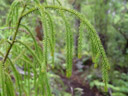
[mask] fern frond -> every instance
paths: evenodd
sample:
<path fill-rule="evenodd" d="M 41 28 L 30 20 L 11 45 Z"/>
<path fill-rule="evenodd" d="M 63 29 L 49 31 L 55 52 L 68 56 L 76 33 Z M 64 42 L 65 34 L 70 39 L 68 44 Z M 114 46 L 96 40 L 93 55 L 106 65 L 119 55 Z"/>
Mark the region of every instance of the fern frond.
<path fill-rule="evenodd" d="M 99 61 L 100 57 L 100 53 L 98 52 L 96 56 L 92 58 L 92 59 L 94 63 L 94 68 L 97 68 L 98 66 Z"/>
<path fill-rule="evenodd" d="M 72 54 L 73 50 L 72 52 L 73 46 L 73 39 L 72 34 L 69 23 L 68 22 L 66 18 L 63 13 L 63 11 L 60 11 L 60 13 L 64 21 L 66 29 L 66 52 L 67 50 L 66 57 L 66 64 L 67 62 L 66 71 L 66 76 L 69 77 L 72 75 L 72 58 L 73 52 Z"/>
<path fill-rule="evenodd" d="M 7 18 L 6 24 L 9 25 L 14 24 L 15 25 L 18 19 L 18 15 L 19 5 L 20 3 L 16 0 L 14 1 L 13 2 L 11 5 L 10 11 Z"/>
<path fill-rule="evenodd" d="M 42 59 L 42 53 L 41 55 L 42 51 L 41 53 L 40 49 L 39 45 L 38 45 L 36 40 L 33 34 L 30 30 L 30 28 L 25 25 L 21 24 L 20 25 L 20 26 L 27 30 L 27 31 L 30 35 L 34 42 L 35 49 L 35 53 L 36 52 L 38 57 L 41 59 Z"/>
<path fill-rule="evenodd" d="M 5 93 L 5 76 L 4 71 L 5 73 L 4 68 L 2 62 L 0 60 L 0 75 L 1 77 L 0 82 L 2 89 L 1 93 L 2 91 L 1 95 L 2 93 L 2 96 L 6 96 Z"/>
<path fill-rule="evenodd" d="M 9 74 L 7 73 L 5 73 L 5 79 L 6 91 L 7 96 L 15 96 L 15 92 L 14 88 L 13 83 Z"/>
<path fill-rule="evenodd" d="M 43 86 L 42 85 L 43 89 L 43 96 L 52 96 L 51 90 L 49 84 L 48 80 L 49 82 L 48 77 L 47 75 L 45 70 L 44 72 L 42 69 L 42 72 L 38 75 L 40 76 L 39 79 L 40 80 L 39 83 L 41 83 Z"/>
<path fill-rule="evenodd" d="M 16 80 L 17 85 L 18 83 L 19 95 L 21 96 L 21 90 L 20 81 L 20 77 L 18 72 L 13 63 L 10 59 L 9 57 L 8 60 L 10 64 L 11 68 L 12 66 L 12 72 L 13 70 Z M 4 56 L 5 55 L 1 52 L 0 51 L 0 55 Z M 1 65 L 2 65 L 2 64 L 1 63 Z"/>
<path fill-rule="evenodd" d="M 48 59 L 47 58 L 48 52 L 47 48 L 48 50 L 48 31 L 47 20 L 45 19 L 46 17 L 45 11 L 44 6 L 43 8 L 40 4 L 39 6 L 39 10 L 41 15 L 41 20 L 43 24 L 44 32 L 44 58 L 45 66 L 47 66 L 47 61 Z"/>
<path fill-rule="evenodd" d="M 55 34 L 54 30 L 53 21 L 49 13 L 47 11 L 46 14 L 48 19 L 49 31 L 50 31 L 49 34 L 50 44 L 51 42 L 50 46 L 51 44 L 51 50 L 52 62 L 52 66 L 54 69 L 54 58 L 55 44 Z"/>
<path fill-rule="evenodd" d="M 26 44 L 18 40 L 15 41 L 15 42 L 20 44 L 23 45 L 27 50 L 28 48 L 28 50 L 34 58 L 38 61 L 40 67 L 41 65 L 41 63 L 39 59 L 33 50 L 26 45 Z"/>
<path fill-rule="evenodd" d="M 35 12 L 38 8 L 33 8 L 29 9 L 26 13 L 25 11 L 22 15 L 22 17 L 25 17 L 31 13 Z"/>
<path fill-rule="evenodd" d="M 48 22 L 46 18 L 47 18 L 46 15 L 45 11 L 45 7 L 43 5 L 42 7 L 40 3 L 39 3 L 35 5 L 39 8 L 39 11 L 41 15 L 41 20 L 43 24 L 44 32 L 44 65 L 42 65 L 42 70 L 41 68 L 40 73 L 41 79 L 46 79 L 44 80 L 43 80 L 42 84 L 43 92 L 44 96 L 52 96 L 51 90 L 50 87 L 49 82 L 47 78 L 47 72 L 46 74 L 47 70 L 47 64 L 48 58 L 47 60 L 48 56 L 47 58 L 48 52 L 48 25 L 47 27 Z"/>
<path fill-rule="evenodd" d="M 82 54 L 82 41 L 83 31 L 84 23 L 82 22 L 80 23 L 79 32 L 78 45 L 78 58 L 81 58 Z"/>
<path fill-rule="evenodd" d="M 108 67 L 109 65 L 106 54 L 105 53 L 104 49 L 102 45 L 99 37 L 94 29 L 93 30 L 95 31 L 90 31 L 93 29 L 88 28 L 88 29 L 90 36 L 91 41 L 92 45 L 91 43 L 92 47 L 94 61 L 98 60 L 97 59 L 96 55 L 97 56 L 100 57 L 101 55 L 102 60 L 101 58 L 102 62 L 102 66 L 101 64 L 102 70 L 101 68 L 102 72 L 102 77 L 105 84 L 105 91 L 107 91 L 106 88 L 107 90 L 108 76 L 108 70 L 109 68 Z"/>
<path fill-rule="evenodd" d="M 66 52 L 67 50 L 66 55 L 66 64 L 67 62 L 66 71 L 66 75 L 67 77 L 71 77 L 72 73 L 72 65 L 73 51 L 73 32 L 72 34 L 71 29 L 67 19 L 64 15 L 63 10 L 59 10 L 59 12 L 63 19 L 65 24 L 66 30 Z M 62 5 L 59 0 L 57 0 L 57 2 L 61 7 Z"/>

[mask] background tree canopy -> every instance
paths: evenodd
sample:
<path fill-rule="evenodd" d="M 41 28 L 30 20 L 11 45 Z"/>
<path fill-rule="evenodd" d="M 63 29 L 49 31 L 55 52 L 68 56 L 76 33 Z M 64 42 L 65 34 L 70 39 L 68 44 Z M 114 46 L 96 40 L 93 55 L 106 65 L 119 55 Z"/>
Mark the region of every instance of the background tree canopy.
<path fill-rule="evenodd" d="M 0 0 L 0 67 L 0 96 L 128 96 L 128 26 L 128 0 L 59 0 Z"/>

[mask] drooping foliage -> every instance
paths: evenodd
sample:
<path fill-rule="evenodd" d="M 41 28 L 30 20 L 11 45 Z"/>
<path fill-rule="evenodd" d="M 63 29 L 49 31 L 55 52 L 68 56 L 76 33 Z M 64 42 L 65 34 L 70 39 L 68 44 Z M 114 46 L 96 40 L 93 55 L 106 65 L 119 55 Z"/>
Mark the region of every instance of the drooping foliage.
<path fill-rule="evenodd" d="M 82 41 L 83 31 L 84 23 L 82 22 L 80 23 L 79 32 L 78 45 L 78 58 L 81 58 L 82 52 Z"/>
<path fill-rule="evenodd" d="M 52 61 L 52 66 L 54 69 L 54 63 L 55 41 L 55 37 L 56 31 L 54 28 L 54 23 L 50 14 L 50 10 L 58 11 L 64 22 L 65 26 L 66 50 L 66 64 L 67 62 L 66 69 L 66 76 L 69 77 L 72 75 L 72 70 L 73 62 L 72 64 L 73 52 L 73 32 L 71 31 L 71 27 L 65 15 L 65 12 L 71 13 L 71 14 L 76 16 L 81 22 L 79 29 L 78 50 L 78 57 L 81 58 L 82 48 L 82 40 L 84 32 L 84 28 L 85 26 L 87 30 L 89 35 L 93 56 L 93 60 L 95 64 L 98 64 L 99 58 L 101 62 L 102 61 L 101 65 L 102 75 L 103 80 L 105 84 L 105 89 L 107 90 L 108 77 L 109 63 L 103 47 L 101 43 L 100 39 L 95 29 L 94 28 L 84 16 L 80 13 L 74 10 L 63 7 L 59 0 L 53 0 L 53 5 L 49 5 L 47 1 L 46 0 L 42 3 L 38 0 L 31 1 L 27 1 L 27 2 L 15 0 L 12 4 L 10 11 L 8 15 L 7 24 L 10 27 L 14 27 L 14 34 L 11 41 L 5 40 L 9 42 L 9 46 L 4 57 L 2 54 L 3 60 L 3 61 L 0 66 L 0 71 L 2 79 L 1 78 L 2 88 L 2 96 L 6 96 L 8 92 L 9 93 L 13 95 L 11 96 L 15 96 L 14 89 L 13 85 L 11 80 L 10 75 L 6 69 L 5 71 L 5 65 L 10 64 L 12 68 L 15 75 L 17 85 L 18 85 L 19 90 L 19 95 L 22 96 L 23 93 L 21 92 L 22 88 L 22 86 L 19 74 L 17 70 L 14 65 L 15 62 L 11 61 L 10 60 L 9 54 L 11 54 L 11 49 L 17 45 L 15 44 L 19 44 L 23 46 L 22 47 L 26 48 L 32 56 L 33 62 L 24 54 L 24 56 L 20 59 L 28 64 L 28 66 L 26 65 L 28 72 L 28 78 L 30 77 L 30 72 L 31 70 L 34 74 L 33 73 L 35 96 L 37 96 L 38 92 L 42 93 L 43 95 L 44 96 L 52 96 L 52 92 L 50 86 L 48 74 L 48 70 L 47 70 L 49 66 L 48 59 L 48 54 L 49 50 L 51 51 Z M 27 25 L 22 24 L 22 20 L 28 17 L 26 16 L 30 14 L 35 12 L 37 12 L 40 17 L 41 21 L 43 25 L 44 35 L 44 40 L 40 43 L 43 43 L 43 50 L 44 51 L 40 50 L 40 46 L 38 45 L 36 40 L 30 29 Z M 35 50 L 32 50 L 28 43 L 27 42 L 23 42 L 17 39 L 16 37 L 18 36 L 19 28 L 24 28 L 30 35 L 34 43 L 34 46 Z M 24 92 L 29 96 L 30 96 L 31 91 L 30 93 L 31 87 L 30 80 L 28 79 L 28 88 L 28 92 Z M 21 7 L 22 11 L 18 9 Z M 39 70 L 36 69 L 38 66 Z M 29 68 L 32 67 L 32 70 Z M 8 86 L 12 86 L 13 87 L 8 87 Z M 33 64 L 30 63 L 32 62 Z M 4 81 L 9 81 L 7 82 Z"/>

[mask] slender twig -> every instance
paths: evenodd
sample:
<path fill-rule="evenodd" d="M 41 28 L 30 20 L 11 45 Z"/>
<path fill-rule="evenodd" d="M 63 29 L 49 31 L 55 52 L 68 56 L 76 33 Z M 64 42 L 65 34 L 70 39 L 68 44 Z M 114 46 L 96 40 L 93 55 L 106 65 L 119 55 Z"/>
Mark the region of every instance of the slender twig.
<path fill-rule="evenodd" d="M 3 61 L 3 66 L 4 64 L 5 63 L 7 59 L 11 49 L 14 44 L 18 31 L 22 18 L 22 15 L 25 10 L 26 6 L 25 4 L 21 13 L 21 15 L 18 20 L 16 27 L 16 30 L 13 37 L 12 42 L 9 47 L 7 51 Z"/>

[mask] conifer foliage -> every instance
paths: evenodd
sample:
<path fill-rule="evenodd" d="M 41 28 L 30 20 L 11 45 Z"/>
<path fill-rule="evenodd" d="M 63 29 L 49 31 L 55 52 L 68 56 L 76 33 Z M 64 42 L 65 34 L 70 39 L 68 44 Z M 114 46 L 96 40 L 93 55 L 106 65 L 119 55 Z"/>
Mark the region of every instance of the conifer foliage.
<path fill-rule="evenodd" d="M 67 74 L 66 72 L 67 77 L 70 77 L 72 75 L 72 71 L 73 45 L 73 33 L 71 30 L 70 24 L 67 19 L 65 15 L 65 11 L 66 12 L 70 13 L 80 19 L 81 23 L 79 28 L 78 49 L 78 57 L 81 58 L 82 48 L 82 36 L 84 33 L 83 27 L 84 28 L 85 26 L 87 30 L 89 35 L 91 47 L 92 48 L 93 60 L 95 64 L 96 67 L 99 62 L 99 59 L 102 63 L 102 64 L 98 66 L 101 66 L 103 82 L 105 83 L 105 89 L 107 90 L 108 77 L 109 63 L 103 47 L 101 43 L 100 39 L 95 29 L 94 28 L 85 17 L 80 13 L 74 10 L 65 8 L 62 3 L 58 0 L 53 0 L 53 5 L 49 5 L 47 1 L 48 0 L 46 0 L 42 3 L 41 4 L 39 0 L 26 0 L 28 1 L 20 0 L 15 0 L 12 4 L 8 16 L 7 21 L 7 25 L 10 27 L 14 27 L 14 33 L 13 37 L 11 41 L 6 40 L 8 43 L 8 48 L 4 56 L 2 52 L 0 52 L 2 57 L 4 58 L 2 62 L 0 62 L 0 75 L 1 77 L 0 82 L 2 85 L 2 91 L 1 96 L 16 96 L 15 91 L 19 92 L 19 96 L 23 96 L 23 91 L 21 82 L 22 78 L 17 70 L 14 65 L 15 62 L 11 61 L 11 58 L 9 58 L 10 53 L 11 55 L 11 51 L 12 47 L 18 43 L 25 47 L 33 57 L 34 61 L 32 65 L 31 60 L 24 55 L 21 59 L 29 65 L 28 67 L 28 78 L 30 78 L 30 71 L 33 71 L 34 75 L 33 77 L 34 81 L 34 87 L 35 93 L 34 91 L 35 96 L 37 96 L 38 92 L 43 94 L 43 96 L 52 96 L 51 88 L 50 87 L 49 80 L 47 72 L 48 62 L 48 50 L 50 50 L 52 58 L 52 65 L 54 69 L 54 63 L 55 43 L 55 37 L 56 31 L 54 28 L 54 21 L 50 14 L 50 10 L 58 11 L 64 22 L 66 31 L 65 35 L 66 41 L 66 64 L 67 62 L 66 70 Z M 43 42 L 44 46 L 43 50 L 40 50 L 40 48 L 36 41 L 34 36 L 31 31 L 30 28 L 25 25 L 22 24 L 22 20 L 28 16 L 30 14 L 35 12 L 38 12 L 43 25 L 44 33 L 44 38 Z M 20 27 L 24 28 L 30 35 L 34 43 L 35 50 L 32 50 L 30 46 L 29 47 L 25 41 L 25 43 L 16 39 Z M 10 74 L 5 66 L 9 63 L 15 76 L 16 82 L 16 86 L 14 86 L 13 82 L 11 79 L 11 74 Z M 27 96 L 31 96 L 31 87 L 30 80 L 28 80 L 28 91 L 26 92 Z M 39 70 L 35 69 L 39 66 Z M 32 69 L 29 70 L 30 66 Z M 20 10 L 18 9 L 22 9 L 22 11 Z M 7 95 L 10 94 L 12 95 Z"/>

